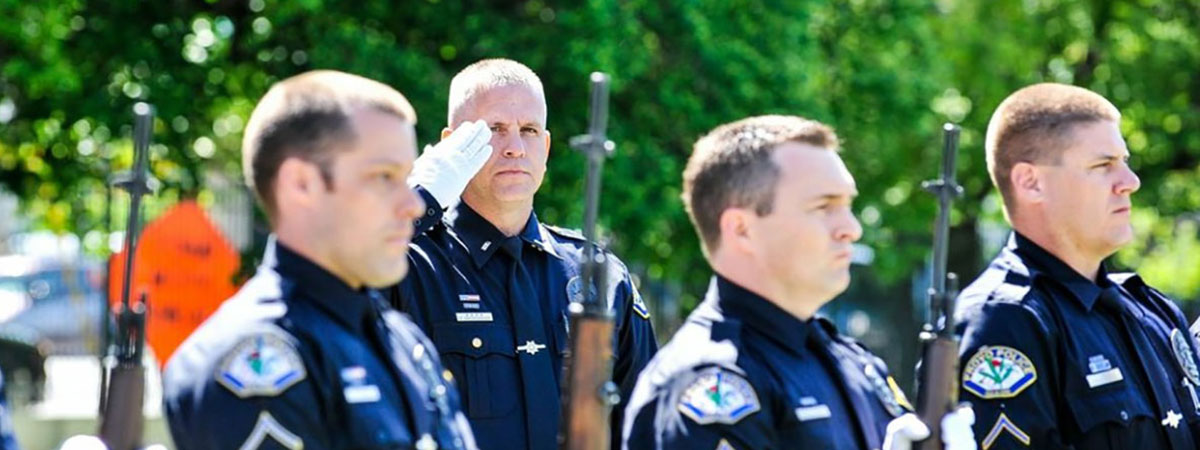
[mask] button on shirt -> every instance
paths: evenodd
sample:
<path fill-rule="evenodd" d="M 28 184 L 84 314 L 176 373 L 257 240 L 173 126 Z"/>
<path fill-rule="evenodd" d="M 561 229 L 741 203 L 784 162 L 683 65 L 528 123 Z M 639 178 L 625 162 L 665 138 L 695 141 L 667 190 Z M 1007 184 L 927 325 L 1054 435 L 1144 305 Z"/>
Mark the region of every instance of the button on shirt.
<path fill-rule="evenodd" d="M 583 297 L 579 277 L 584 240 L 576 233 L 542 225 L 533 213 L 517 236 L 507 237 L 463 202 L 458 204 L 451 219 L 441 220 L 437 213 L 421 219 L 410 253 L 410 275 L 390 292 L 392 303 L 409 314 L 431 337 L 460 388 L 467 416 L 482 448 L 556 448 L 561 414 L 558 404 L 569 334 L 568 302 Z M 648 313 L 625 268 L 615 257 L 609 257 L 609 290 L 604 297 L 615 317 L 613 379 L 622 392 L 622 406 L 640 370 L 657 349 Z M 618 438 L 621 408 L 613 408 L 612 434 Z M 423 192 L 428 203 L 433 199 Z"/>
<path fill-rule="evenodd" d="M 717 275 L 705 299 L 641 374 L 626 414 L 624 449 L 772 449 L 797 448 L 846 449 L 880 448 L 888 422 L 910 408 L 881 361 L 858 344 L 838 334 L 833 324 L 822 318 L 801 320 L 758 295 Z"/>
<path fill-rule="evenodd" d="M 984 448 L 1194 449 L 1200 432 L 1196 344 L 1177 305 L 1133 274 L 1107 274 L 1102 266 L 1097 282 L 1086 279 L 1053 255 L 1015 232 L 1007 245 L 977 280 L 961 293 L 956 310 L 961 341 L 962 399 L 973 403 L 976 417 L 974 433 Z"/>
<path fill-rule="evenodd" d="M 271 448 L 366 448 L 468 449 L 476 447 L 465 416 L 459 411 L 457 393 L 438 361 L 436 351 L 415 325 L 390 308 L 378 293 L 352 289 L 338 278 L 281 244 L 272 243 L 256 276 L 188 338 L 168 363 L 164 375 L 164 394 L 169 426 L 176 445 L 179 449 Z"/>

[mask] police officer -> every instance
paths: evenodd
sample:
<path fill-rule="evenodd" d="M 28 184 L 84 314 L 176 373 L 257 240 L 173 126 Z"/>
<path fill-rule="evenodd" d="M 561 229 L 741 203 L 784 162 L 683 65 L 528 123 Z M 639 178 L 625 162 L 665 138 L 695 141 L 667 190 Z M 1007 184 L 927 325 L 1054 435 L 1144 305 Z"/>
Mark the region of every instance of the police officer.
<path fill-rule="evenodd" d="M 243 163 L 247 178 L 267 211 L 275 236 L 257 273 L 182 345 L 167 364 L 163 382 L 167 414 L 173 439 L 179 449 L 280 448 L 336 449 L 365 448 L 470 449 L 476 446 L 449 375 L 442 368 L 435 349 L 414 324 L 390 308 L 374 288 L 392 285 L 407 273 L 406 253 L 414 219 L 422 213 L 422 200 L 404 183 L 416 156 L 413 108 L 401 94 L 378 82 L 341 72 L 315 71 L 289 78 L 273 86 L 252 112 L 243 141 Z"/>
<path fill-rule="evenodd" d="M 977 416 L 975 432 L 983 448 L 1194 449 L 1200 442 L 1196 387 L 1200 383 L 1194 342 L 1178 306 L 1136 275 L 1109 273 L 1102 262 L 1133 238 L 1130 222 L 1131 194 L 1139 188 L 1139 180 L 1127 163 L 1129 154 L 1119 128 L 1120 113 L 1107 99 L 1083 88 L 1051 83 L 1033 85 L 1014 92 L 1000 104 L 990 120 L 985 146 L 991 179 L 1003 198 L 1005 214 L 1014 230 L 1007 244 L 976 281 L 961 293 L 956 313 L 962 337 L 960 352 L 963 399 L 974 403 Z"/>
<path fill-rule="evenodd" d="M 841 449 L 908 449 L 913 440 L 926 438 L 929 431 L 916 416 L 882 361 L 856 342 L 840 334 L 831 322 L 815 315 L 819 308 L 848 287 L 852 244 L 863 230 L 850 209 L 857 192 L 854 180 L 838 156 L 838 138 L 827 125 L 795 116 L 758 116 L 720 126 L 698 141 L 684 173 L 683 202 L 702 242 L 703 252 L 716 273 L 706 296 L 677 333 L 640 375 L 625 417 L 624 432 L 626 449 L 763 449 L 800 448 Z M 941 426 L 948 448 L 974 448 L 969 407 L 945 416 Z"/>
<path fill-rule="evenodd" d="M 409 256 L 413 271 L 393 292 L 396 307 L 409 313 L 434 341 L 458 385 L 467 414 L 482 448 L 527 449 L 555 449 L 561 414 L 559 397 L 569 336 L 567 307 L 570 301 L 582 299 L 579 262 L 584 242 L 579 233 L 543 224 L 533 211 L 533 200 L 545 173 L 552 136 L 546 128 L 547 107 L 541 81 L 529 68 L 513 60 L 495 59 L 476 62 L 455 75 L 450 87 L 447 137 L 476 127 L 495 150 L 481 159 L 459 152 L 430 150 L 419 158 L 409 183 L 419 187 L 428 206 L 418 225 L 418 233 Z M 610 256 L 610 288 L 606 296 L 615 317 L 613 379 L 625 395 L 630 392 L 638 372 L 657 349 L 647 310 L 623 264 Z M 620 407 L 613 409 L 612 437 L 619 438 Z M 443 207 L 451 208 L 443 221 Z"/>

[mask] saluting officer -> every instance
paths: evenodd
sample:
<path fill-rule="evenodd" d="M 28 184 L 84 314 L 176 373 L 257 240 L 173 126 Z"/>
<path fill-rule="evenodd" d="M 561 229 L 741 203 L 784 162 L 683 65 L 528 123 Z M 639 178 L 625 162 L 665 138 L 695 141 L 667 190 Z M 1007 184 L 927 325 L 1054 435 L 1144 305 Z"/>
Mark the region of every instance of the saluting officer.
<path fill-rule="evenodd" d="M 543 224 L 533 210 L 533 200 L 546 171 L 551 141 L 546 125 L 547 107 L 541 81 L 528 67 L 512 60 L 492 59 L 473 63 L 455 76 L 451 83 L 445 145 L 422 154 L 409 181 L 422 192 L 428 209 L 417 225 L 418 230 L 409 259 L 414 272 L 393 291 L 393 301 L 430 335 L 459 386 L 466 412 L 482 448 L 554 449 L 561 421 L 560 400 L 565 352 L 569 349 L 568 303 L 582 298 L 579 263 L 585 241 L 579 233 Z M 657 349 L 648 311 L 623 264 L 610 254 L 608 303 L 615 317 L 613 379 L 627 399 L 638 372 Z M 621 407 L 613 409 L 612 436 L 618 439 Z M 489 142 L 494 151 L 475 151 L 475 141 Z M 451 208 L 443 219 L 443 208 Z"/>
<path fill-rule="evenodd" d="M 698 140 L 684 173 L 683 202 L 702 242 L 704 253 L 715 273 L 704 300 L 640 375 L 624 421 L 624 449 L 908 449 L 914 439 L 924 439 L 930 431 L 915 415 L 882 361 L 856 342 L 840 334 L 831 322 L 816 315 L 817 310 L 849 286 L 852 245 L 863 232 L 850 207 L 858 189 L 838 154 L 838 139 L 829 126 L 796 116 L 758 116 L 723 125 Z M 947 414 L 941 424 L 946 448 L 974 448 L 969 407 Z"/>
<path fill-rule="evenodd" d="M 960 296 L 956 312 L 962 337 L 960 352 L 963 399 L 974 403 L 977 416 L 975 432 L 984 448 L 1196 449 L 1200 427 L 1196 344 L 1177 305 L 1132 273 L 1110 273 L 1102 262 L 1133 238 L 1130 220 L 1131 197 L 1141 182 L 1128 165 L 1129 154 L 1120 130 L 1120 113 L 1108 100 L 1088 89 L 1046 82 L 1015 91 L 1000 104 L 990 120 L 985 146 L 991 179 L 1003 198 L 1005 215 L 1014 229 L 1006 247 Z"/>
<path fill-rule="evenodd" d="M 252 112 L 243 141 L 243 163 L 247 181 L 253 186 L 270 219 L 275 236 L 256 275 L 185 341 L 168 363 L 163 379 L 166 410 L 172 436 L 179 449 L 283 448 L 334 449 L 368 448 L 469 449 L 476 447 L 454 387 L 438 360 L 437 351 L 416 326 L 389 306 L 375 289 L 395 284 L 407 271 L 406 255 L 414 221 L 424 209 L 421 198 L 405 183 L 416 154 L 414 124 L 417 116 L 404 96 L 384 84 L 346 73 L 316 70 L 275 83 Z"/>

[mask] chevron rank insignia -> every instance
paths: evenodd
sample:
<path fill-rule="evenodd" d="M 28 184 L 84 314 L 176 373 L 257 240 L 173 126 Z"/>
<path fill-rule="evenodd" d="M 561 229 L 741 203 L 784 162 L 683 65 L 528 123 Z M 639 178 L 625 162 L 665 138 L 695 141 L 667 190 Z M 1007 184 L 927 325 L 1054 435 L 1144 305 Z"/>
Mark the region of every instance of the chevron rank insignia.
<path fill-rule="evenodd" d="M 996 422 L 985 437 L 981 440 L 981 446 L 983 450 L 988 450 L 996 441 L 1000 436 L 1006 433 L 1010 435 L 1011 437 L 1025 446 L 1029 446 L 1031 442 L 1030 436 L 1016 425 L 1005 414 L 1001 412 Z"/>
<path fill-rule="evenodd" d="M 760 409 L 760 403 L 754 389 L 746 379 L 731 371 L 717 367 L 702 370 L 697 379 L 688 386 L 680 397 L 679 411 L 701 426 L 716 423 L 733 424 Z"/>
<path fill-rule="evenodd" d="M 1015 397 L 1037 380 L 1036 368 L 1026 355 L 1016 349 L 1005 346 L 983 346 L 966 363 L 963 370 L 963 388 L 981 399 L 999 399 Z"/>
<path fill-rule="evenodd" d="M 282 426 L 272 415 L 265 411 L 261 411 L 255 426 L 246 440 L 239 448 L 242 449 L 257 449 L 262 448 L 269 438 L 288 450 L 302 450 L 304 447 L 302 439 Z"/>
<path fill-rule="evenodd" d="M 300 356 L 291 343 L 278 336 L 270 334 L 258 334 L 242 339 L 225 357 L 218 366 L 215 375 L 216 380 L 240 398 L 255 396 L 276 396 L 306 377 L 306 371 Z"/>

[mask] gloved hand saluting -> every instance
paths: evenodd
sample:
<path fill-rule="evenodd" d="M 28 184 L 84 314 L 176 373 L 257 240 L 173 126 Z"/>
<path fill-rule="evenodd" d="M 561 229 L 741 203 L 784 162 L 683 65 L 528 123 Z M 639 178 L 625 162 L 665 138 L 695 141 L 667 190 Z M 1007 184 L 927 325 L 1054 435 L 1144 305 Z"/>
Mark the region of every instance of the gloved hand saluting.
<path fill-rule="evenodd" d="M 945 415 L 941 422 L 941 435 L 943 448 L 947 450 L 973 450 L 977 449 L 972 427 L 975 419 L 973 409 L 965 403 L 952 412 Z M 929 436 L 929 429 L 915 414 L 907 413 L 891 421 L 887 427 L 883 450 L 911 450 L 913 442 L 919 441 Z"/>
<path fill-rule="evenodd" d="M 407 181 L 410 187 L 421 186 L 435 198 L 441 208 L 447 207 L 459 198 L 469 182 L 490 158 L 494 148 L 490 145 L 491 131 L 484 120 L 472 122 L 464 122 L 448 136 L 433 146 L 428 146 L 416 160 Z"/>

